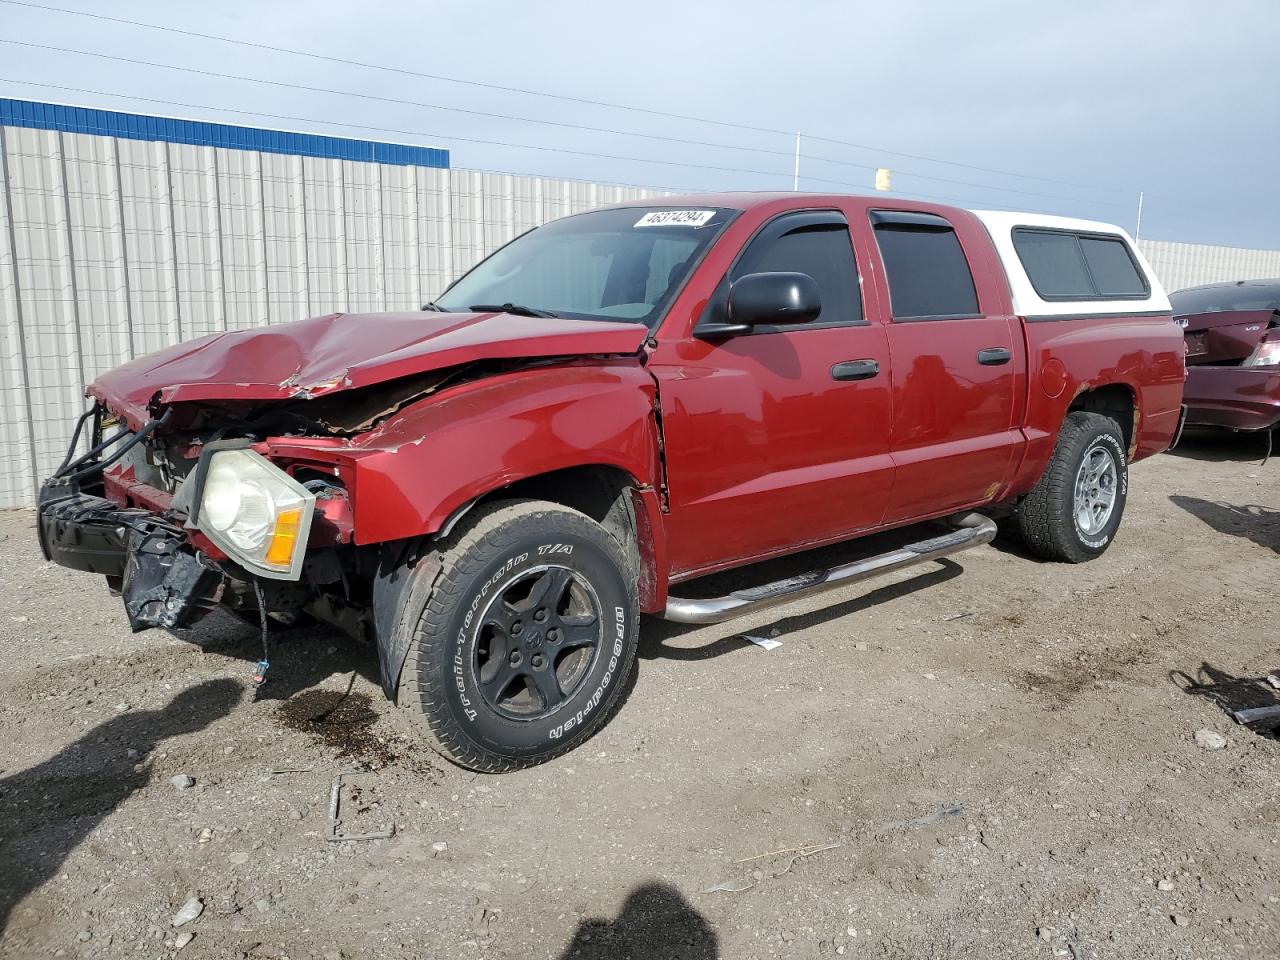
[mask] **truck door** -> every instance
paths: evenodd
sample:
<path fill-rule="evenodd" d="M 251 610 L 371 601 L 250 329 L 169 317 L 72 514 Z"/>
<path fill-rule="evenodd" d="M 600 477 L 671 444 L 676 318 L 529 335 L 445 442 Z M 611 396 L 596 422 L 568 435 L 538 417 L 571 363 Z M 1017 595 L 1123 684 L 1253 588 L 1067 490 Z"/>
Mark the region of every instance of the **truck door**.
<path fill-rule="evenodd" d="M 711 298 L 710 310 L 734 280 L 752 272 L 791 271 L 809 274 L 819 285 L 821 314 L 808 324 L 753 328 L 750 332 L 711 339 L 683 338 L 657 343 L 649 364 L 659 384 L 670 503 L 668 532 L 673 572 L 686 574 L 826 540 L 877 525 L 884 515 L 893 469 L 888 450 L 889 358 L 884 327 L 867 319 L 847 219 L 837 211 L 787 212 L 765 223 L 746 244 Z"/>
<path fill-rule="evenodd" d="M 991 279 L 996 265 L 988 255 L 989 240 L 978 225 L 963 224 L 969 235 L 963 240 L 952 223 L 936 214 L 912 211 L 870 210 L 869 219 L 883 271 L 878 273 L 884 285 L 885 322 L 892 365 L 892 406 L 891 455 L 897 470 L 885 522 L 899 522 L 989 501 L 1006 482 L 1022 437 L 1017 422 L 1017 388 L 1025 376 L 1025 357 L 1018 318 L 1010 315 Z M 979 284 L 970 263 L 979 264 Z"/>

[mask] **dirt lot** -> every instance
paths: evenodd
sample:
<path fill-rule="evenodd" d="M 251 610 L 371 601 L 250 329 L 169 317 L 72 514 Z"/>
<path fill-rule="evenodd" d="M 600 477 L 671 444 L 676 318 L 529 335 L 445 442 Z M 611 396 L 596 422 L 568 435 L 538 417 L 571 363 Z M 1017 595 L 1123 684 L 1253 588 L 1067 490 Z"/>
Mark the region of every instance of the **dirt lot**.
<path fill-rule="evenodd" d="M 122 611 L 98 580 L 42 564 L 31 537 L 31 513 L 0 513 L 0 953 L 6 957 L 170 957 L 179 934 L 194 933 L 181 957 L 513 958 L 996 957 L 1277 957 L 1280 941 L 1280 742 L 1236 726 L 1218 706 L 1275 702 L 1277 697 L 1247 680 L 1280 666 L 1275 587 L 1280 566 L 1280 463 L 1259 467 L 1257 439 L 1192 438 L 1184 450 L 1134 467 L 1127 517 L 1116 545 L 1099 561 L 1075 567 L 1035 563 L 1007 541 L 845 595 L 825 610 L 812 603 L 716 628 L 646 624 L 635 684 L 618 718 L 583 748 L 540 769 L 485 778 L 451 767 L 419 744 L 411 721 L 380 697 L 372 654 L 322 630 L 289 633 L 263 691 L 250 690 L 257 634 L 220 613 L 184 635 L 129 634 Z M 328 841 L 330 784 L 345 770 L 342 830 L 356 834 L 395 825 L 392 840 Z M 192 896 L 204 903 L 200 918 L 176 930 L 170 920 Z M 1202 728 L 1225 735 L 1226 748 L 1210 751 L 1193 739 Z M 769 652 L 740 639 L 745 631 L 782 640 Z"/>

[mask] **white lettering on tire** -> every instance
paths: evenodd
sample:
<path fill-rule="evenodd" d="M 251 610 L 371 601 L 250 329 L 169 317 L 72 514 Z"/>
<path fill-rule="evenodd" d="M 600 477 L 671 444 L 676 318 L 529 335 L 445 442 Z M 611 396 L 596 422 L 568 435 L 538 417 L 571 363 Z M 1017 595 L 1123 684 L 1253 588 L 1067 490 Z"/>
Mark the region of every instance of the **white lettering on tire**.
<path fill-rule="evenodd" d="M 479 588 L 468 606 L 456 636 L 452 667 L 454 686 L 468 722 L 474 722 L 478 714 L 467 687 L 469 644 L 476 641 L 479 632 L 472 630 L 479 609 L 494 588 L 531 557 L 530 551 L 512 556 L 498 566 Z M 553 741 L 586 722 L 599 705 L 610 685 L 623 653 L 627 631 L 627 617 L 625 607 L 619 606 L 614 608 L 613 641 L 607 667 L 593 693 L 573 715 L 568 717 L 549 732 L 548 739 Z M 553 543 L 535 547 L 536 556 L 571 555 L 575 549 L 573 544 Z"/>
<path fill-rule="evenodd" d="M 626 633 L 626 610 L 620 606 L 615 608 L 615 634 L 609 662 L 607 668 L 594 692 L 580 710 L 550 731 L 549 740 L 557 740 L 576 726 L 580 726 L 599 703 L 610 683 L 624 648 Z"/>
<path fill-rule="evenodd" d="M 525 552 L 510 557 L 483 583 L 470 604 L 457 634 L 453 659 L 454 684 L 465 715 L 470 723 L 478 716 L 467 691 L 464 652 L 466 648 L 466 640 L 478 609 L 492 588 L 501 580 L 529 558 L 530 554 Z"/>
<path fill-rule="evenodd" d="M 552 554 L 557 554 L 572 555 L 574 545 L 558 544 L 546 545 L 537 548 L 538 555 L 541 556 Z"/>

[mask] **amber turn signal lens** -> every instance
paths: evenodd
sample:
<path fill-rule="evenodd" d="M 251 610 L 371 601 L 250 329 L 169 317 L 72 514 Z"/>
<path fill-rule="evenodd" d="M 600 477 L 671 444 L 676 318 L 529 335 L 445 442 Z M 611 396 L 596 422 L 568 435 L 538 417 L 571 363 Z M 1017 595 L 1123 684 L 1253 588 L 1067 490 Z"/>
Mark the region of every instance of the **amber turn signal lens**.
<path fill-rule="evenodd" d="M 282 512 L 277 516 L 275 526 L 265 558 L 266 563 L 274 566 L 287 567 L 291 565 L 294 550 L 298 540 L 303 510 L 299 509 L 289 509 Z"/>

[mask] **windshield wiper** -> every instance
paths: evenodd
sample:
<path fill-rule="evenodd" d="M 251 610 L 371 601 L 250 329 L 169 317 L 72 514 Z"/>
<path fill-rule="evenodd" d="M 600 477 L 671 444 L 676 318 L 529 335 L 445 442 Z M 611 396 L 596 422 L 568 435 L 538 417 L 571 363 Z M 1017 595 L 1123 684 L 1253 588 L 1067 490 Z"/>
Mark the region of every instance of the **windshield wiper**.
<path fill-rule="evenodd" d="M 522 305 L 507 303 L 502 304 L 471 304 L 468 309 L 475 312 L 503 312 L 519 316 L 545 318 L 558 318 L 556 314 Z"/>
<path fill-rule="evenodd" d="M 450 312 L 445 308 L 433 302 L 424 303 L 421 309 L 425 311 L 444 312 Z"/>

